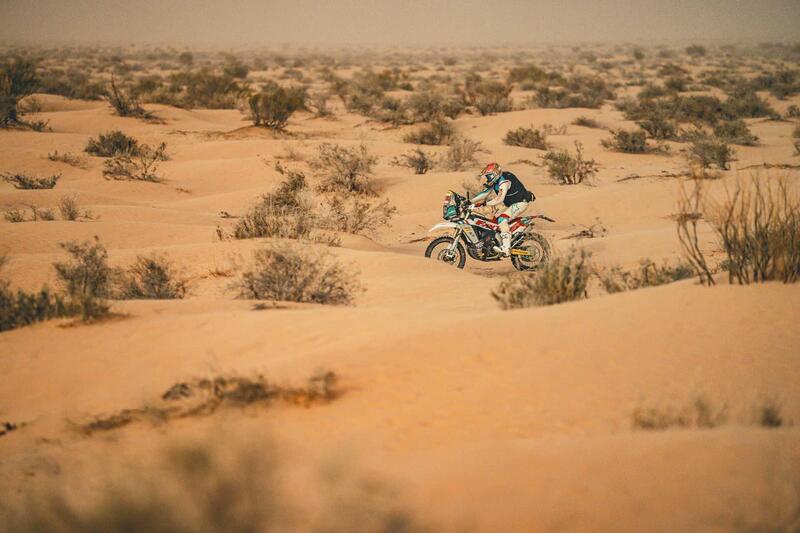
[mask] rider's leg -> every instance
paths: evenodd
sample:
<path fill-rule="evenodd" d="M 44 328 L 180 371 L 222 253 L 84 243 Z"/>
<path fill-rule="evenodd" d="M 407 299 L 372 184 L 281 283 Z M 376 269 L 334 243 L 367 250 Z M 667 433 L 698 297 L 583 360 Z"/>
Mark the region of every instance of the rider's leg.
<path fill-rule="evenodd" d="M 528 202 L 518 202 L 506 208 L 497 218 L 500 229 L 501 247 L 495 247 L 495 250 L 505 255 L 509 255 L 510 251 L 511 237 L 509 222 L 513 218 L 517 217 L 526 210 L 528 206 Z"/>

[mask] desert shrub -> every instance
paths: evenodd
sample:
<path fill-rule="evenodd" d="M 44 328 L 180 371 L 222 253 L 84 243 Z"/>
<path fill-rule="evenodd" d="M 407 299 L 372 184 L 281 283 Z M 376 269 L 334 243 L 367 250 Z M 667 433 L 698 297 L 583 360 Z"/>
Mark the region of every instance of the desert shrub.
<path fill-rule="evenodd" d="M 598 129 L 602 129 L 603 127 L 598 121 L 592 118 L 584 116 L 580 116 L 573 121 L 572 124 L 579 126 L 590 128 Z"/>
<path fill-rule="evenodd" d="M 94 100 L 101 100 L 107 92 L 103 84 L 92 80 L 90 74 L 82 70 L 75 68 L 65 69 L 47 69 L 41 74 L 38 91 L 47 94 L 51 94 L 60 95 L 71 99 Z"/>
<path fill-rule="evenodd" d="M 677 75 L 670 77 L 664 81 L 664 87 L 670 91 L 678 92 L 682 92 L 687 90 L 687 85 L 688 79 L 681 75 Z"/>
<path fill-rule="evenodd" d="M 18 107 L 20 100 L 34 93 L 38 85 L 36 73 L 36 65 L 32 62 L 17 56 L 0 64 L 0 128 L 22 123 Z"/>
<path fill-rule="evenodd" d="M 701 247 L 698 226 L 703 217 L 702 211 L 704 203 L 703 190 L 703 181 L 695 179 L 691 181 L 693 186 L 691 191 L 687 191 L 685 181 L 680 183 L 680 193 L 678 201 L 678 210 L 675 216 L 678 238 L 685 258 L 694 270 L 701 284 L 711 286 L 715 284 L 712 271 L 707 262 L 704 252 Z"/>
<path fill-rule="evenodd" d="M 115 293 L 115 297 L 121 299 L 181 299 L 185 297 L 188 285 L 188 280 L 179 274 L 172 263 L 164 258 L 157 255 L 139 256 L 132 265 L 125 270 L 117 281 L 118 287 Z"/>
<path fill-rule="evenodd" d="M 43 177 L 30 176 L 30 175 L 23 173 L 4 173 L 0 176 L 5 181 L 12 184 L 15 188 L 20 189 L 32 190 L 39 189 L 53 189 L 61 178 L 61 174 Z"/>
<path fill-rule="evenodd" d="M 670 406 L 664 407 L 637 407 L 632 414 L 632 425 L 633 429 L 654 430 L 663 430 L 673 427 L 692 427 L 710 429 L 723 425 L 727 420 L 727 405 L 716 405 L 704 396 L 698 396 L 688 405 L 678 408 Z"/>
<path fill-rule="evenodd" d="M 640 100 L 645 99 L 649 99 L 656 98 L 669 95 L 671 91 L 662 86 L 650 84 L 647 84 L 638 94 L 637 96 Z"/>
<path fill-rule="evenodd" d="M 330 93 L 323 91 L 309 94 L 308 101 L 308 107 L 312 110 L 316 117 L 320 118 L 329 117 L 333 115 L 328 103 L 331 97 Z"/>
<path fill-rule="evenodd" d="M 0 280 L 0 332 L 9 330 L 57 317 L 66 315 L 67 311 L 63 301 L 58 295 L 54 295 L 46 286 L 34 293 L 30 293 L 20 290 L 13 291 L 6 280 Z M 0 256 L 0 270 L 5 262 L 5 258 Z"/>
<path fill-rule="evenodd" d="M 693 277 L 695 273 L 690 264 L 680 262 L 675 264 L 665 262 L 660 265 L 649 259 L 645 259 L 640 262 L 638 269 L 631 271 L 625 270 L 618 266 L 607 269 L 598 269 L 594 272 L 607 292 L 614 293 L 661 285 Z"/>
<path fill-rule="evenodd" d="M 468 104 L 474 106 L 482 116 L 501 112 L 511 111 L 512 107 L 511 101 L 509 97 L 512 87 L 496 81 L 484 80 L 477 76 L 468 78 L 465 85 L 465 99 Z"/>
<path fill-rule="evenodd" d="M 258 250 L 254 254 L 252 267 L 243 273 L 237 285 L 241 297 L 248 299 L 264 299 L 338 305 L 351 304 L 361 288 L 354 274 L 333 259 L 326 253 L 314 253 L 299 246 L 293 246 L 287 243 L 273 243 L 266 247 Z"/>
<path fill-rule="evenodd" d="M 768 428 L 775 428 L 783 426 L 785 423 L 782 413 L 781 405 L 776 398 L 769 397 L 761 400 L 756 407 L 756 421 L 760 426 Z"/>
<path fill-rule="evenodd" d="M 573 248 L 567 255 L 555 258 L 534 273 L 526 272 L 519 273 L 509 276 L 491 293 L 503 309 L 512 309 L 544 305 L 550 305 L 587 298 L 587 288 L 591 272 L 589 261 L 590 254 L 582 249 L 578 251 Z"/>
<path fill-rule="evenodd" d="M 57 276 L 67 296 L 67 308 L 70 313 L 79 314 L 85 322 L 108 315 L 109 307 L 105 300 L 112 292 L 113 271 L 107 264 L 108 255 L 105 247 L 100 244 L 99 239 L 95 238 L 94 241 L 86 241 L 82 243 L 72 242 L 62 243 L 61 247 L 69 254 L 70 258 L 69 262 L 58 262 L 53 265 Z"/>
<path fill-rule="evenodd" d="M 746 181 L 740 180 L 721 202 L 708 206 L 709 221 L 716 232 L 727 257 L 726 263 L 730 281 L 736 281 L 741 284 L 777 280 L 787 283 L 796 282 L 800 277 L 800 200 L 795 189 L 784 179 L 765 181 L 756 176 Z"/>
<path fill-rule="evenodd" d="M 602 139 L 601 143 L 605 148 L 625 153 L 644 153 L 649 151 L 646 136 L 646 132 L 642 130 L 634 130 L 632 131 L 620 129 L 616 130 L 611 130 L 612 138 Z"/>
<path fill-rule="evenodd" d="M 534 65 L 523 65 L 525 66 L 514 67 L 510 69 L 508 78 L 510 83 L 516 83 L 528 81 L 533 82 L 538 82 L 546 80 L 548 77 L 548 73 L 539 67 Z"/>
<path fill-rule="evenodd" d="M 427 145 L 438 145 L 447 144 L 456 135 L 455 130 L 451 123 L 442 117 L 438 117 L 431 121 L 431 122 L 420 127 L 415 131 L 407 133 L 403 138 L 404 142 L 409 143 Z"/>
<path fill-rule="evenodd" d="M 4 219 L 11 223 L 18 223 L 25 222 L 25 215 L 23 211 L 19 209 L 13 209 L 4 213 Z"/>
<path fill-rule="evenodd" d="M 421 88 L 421 90 L 413 94 L 405 101 L 404 106 L 408 111 L 412 122 L 428 122 L 440 117 L 456 118 L 463 110 L 463 103 L 441 91 L 431 88 Z"/>
<path fill-rule="evenodd" d="M 576 152 L 573 156 L 568 150 L 550 150 L 543 157 L 543 161 L 551 178 L 563 184 L 577 184 L 591 179 L 596 173 L 598 169 L 596 162 L 592 159 L 584 159 L 583 154 L 583 148 L 581 142 L 575 141 Z"/>
<path fill-rule="evenodd" d="M 656 111 L 637 122 L 638 126 L 654 139 L 659 140 L 676 140 L 678 137 L 678 129 L 677 124 L 662 111 Z"/>
<path fill-rule="evenodd" d="M 800 118 L 800 107 L 794 104 L 791 105 L 787 107 L 786 116 L 788 118 Z"/>
<path fill-rule="evenodd" d="M 460 171 L 469 166 L 477 164 L 477 153 L 485 151 L 480 142 L 463 137 L 456 137 L 450 141 L 449 147 L 441 159 L 441 164 L 447 171 Z"/>
<path fill-rule="evenodd" d="M 391 165 L 407 167 L 413 170 L 415 174 L 419 175 L 424 174 L 433 169 L 436 161 L 435 156 L 419 148 L 417 148 L 409 152 L 396 157 L 392 160 Z"/>
<path fill-rule="evenodd" d="M 727 142 L 734 144 L 749 146 L 754 146 L 758 144 L 758 137 L 753 134 L 744 120 L 738 119 L 728 121 L 724 121 L 717 124 L 714 129 L 714 136 Z"/>
<path fill-rule="evenodd" d="M 56 149 L 56 151 L 48 153 L 48 160 L 55 162 L 62 162 L 71 166 L 78 168 L 86 168 L 86 162 L 84 157 L 73 154 L 69 152 L 59 153 Z"/>
<path fill-rule="evenodd" d="M 541 108 L 568 108 L 572 107 L 599 108 L 606 100 L 614 97 L 614 93 L 602 79 L 598 77 L 574 76 L 568 79 L 558 78 L 553 80 L 557 85 L 544 84 L 538 88 L 537 92 L 531 102 Z"/>
<path fill-rule="evenodd" d="M 235 109 L 237 105 L 250 91 L 249 85 L 227 74 L 217 74 L 206 68 L 193 72 L 186 71 L 171 74 L 168 79 L 168 85 L 164 87 L 159 87 L 142 96 L 148 101 L 161 103 L 186 108 Z"/>
<path fill-rule="evenodd" d="M 797 124 L 793 130 L 792 135 L 795 139 L 800 139 L 800 124 Z"/>
<path fill-rule="evenodd" d="M 134 154 L 138 152 L 139 148 L 139 144 L 137 140 L 117 130 L 113 130 L 108 132 L 99 134 L 97 138 L 90 138 L 84 150 L 85 152 L 98 157 L 112 157 L 124 154 Z"/>
<path fill-rule="evenodd" d="M 80 211 L 76 200 L 74 197 L 66 196 L 62 196 L 59 201 L 59 211 L 63 220 L 70 221 L 74 221 L 83 216 Z"/>
<path fill-rule="evenodd" d="M 689 159 L 703 168 L 710 168 L 713 166 L 721 170 L 727 170 L 731 161 L 734 159 L 735 152 L 725 140 L 714 137 L 703 136 L 692 140 L 689 145 L 687 154 Z"/>
<path fill-rule="evenodd" d="M 774 72 L 769 72 L 758 76 L 751 81 L 751 86 L 756 90 L 768 90 L 774 96 L 782 100 L 800 92 L 800 73 L 796 70 L 787 70 L 782 68 Z"/>
<path fill-rule="evenodd" d="M 702 57 L 706 55 L 707 51 L 705 47 L 701 45 L 691 45 L 685 48 L 686 54 L 692 57 Z"/>
<path fill-rule="evenodd" d="M 287 178 L 279 185 L 275 192 L 262 196 L 261 201 L 250 209 L 247 213 L 238 220 L 233 233 L 234 237 L 238 239 L 269 237 L 275 237 L 297 239 L 309 237 L 313 229 L 314 219 L 311 207 L 304 197 L 304 193 L 307 189 L 306 178 L 302 172 L 286 170 L 279 166 L 275 166 L 277 170 Z"/>
<path fill-rule="evenodd" d="M 156 182 L 164 181 L 162 177 L 157 173 L 159 162 L 167 160 L 166 143 L 161 143 L 158 147 L 152 148 L 145 144 L 139 145 L 135 153 L 125 152 L 117 154 L 104 162 L 103 175 L 109 178 L 117 180 L 134 180 Z"/>
<path fill-rule="evenodd" d="M 55 215 L 52 209 L 40 209 L 35 206 L 30 206 L 32 214 L 32 221 L 42 220 L 45 221 L 51 221 L 55 220 Z"/>
<path fill-rule="evenodd" d="M 504 143 L 508 145 L 543 150 L 547 150 L 548 146 L 546 133 L 532 127 L 520 127 L 515 130 L 509 130 L 504 137 Z"/>
<path fill-rule="evenodd" d="M 105 99 L 112 107 L 117 115 L 123 117 L 132 117 L 147 120 L 152 120 L 156 118 L 154 114 L 144 109 L 138 100 L 117 86 L 115 78 L 112 76 L 110 83 L 109 89 L 105 95 Z"/>
<path fill-rule="evenodd" d="M 722 105 L 722 118 L 732 120 L 739 118 L 747 118 L 772 117 L 777 115 L 776 111 L 764 100 L 751 90 L 735 90 Z"/>
<path fill-rule="evenodd" d="M 306 92 L 304 88 L 296 87 L 287 89 L 272 83 L 262 88 L 261 93 L 250 96 L 249 105 L 251 118 L 255 126 L 262 126 L 277 130 L 283 130 L 292 114 L 297 111 L 305 108 Z"/>
<path fill-rule="evenodd" d="M 327 214 L 323 216 L 321 223 L 325 228 L 355 234 L 372 233 L 380 227 L 387 225 L 396 212 L 396 208 L 390 204 L 388 198 L 376 203 L 359 197 L 349 197 L 339 194 L 327 197 Z"/>
<path fill-rule="evenodd" d="M 350 149 L 334 144 L 324 143 L 319 146 L 317 155 L 310 163 L 312 169 L 321 180 L 319 190 L 324 192 L 351 193 L 371 195 L 375 193 L 371 178 L 373 167 L 377 162 L 377 158 L 369 154 L 366 146 L 362 144 L 358 148 Z"/>

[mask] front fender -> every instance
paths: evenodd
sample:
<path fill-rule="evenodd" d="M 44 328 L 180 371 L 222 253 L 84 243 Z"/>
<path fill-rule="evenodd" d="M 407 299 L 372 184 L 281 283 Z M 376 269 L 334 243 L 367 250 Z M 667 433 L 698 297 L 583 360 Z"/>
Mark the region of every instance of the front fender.
<path fill-rule="evenodd" d="M 432 234 L 433 232 L 446 230 L 457 229 L 460 225 L 456 223 L 452 222 L 444 222 L 437 224 L 427 231 Z"/>

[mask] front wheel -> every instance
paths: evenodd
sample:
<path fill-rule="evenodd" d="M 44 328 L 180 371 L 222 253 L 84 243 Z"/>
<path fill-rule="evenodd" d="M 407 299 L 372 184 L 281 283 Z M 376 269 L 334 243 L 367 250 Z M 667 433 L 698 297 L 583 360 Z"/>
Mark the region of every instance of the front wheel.
<path fill-rule="evenodd" d="M 464 269 L 466 260 L 466 253 L 464 247 L 460 242 L 456 242 L 455 248 L 451 250 L 454 241 L 453 237 L 444 236 L 435 239 L 427 246 L 425 253 L 425 257 L 430 257 L 456 267 Z"/>
<path fill-rule="evenodd" d="M 512 248 L 511 260 L 513 265 L 517 270 L 524 271 L 536 270 L 544 265 L 550 260 L 551 252 L 550 245 L 546 238 L 540 234 L 531 232 L 524 235 L 520 243 Z"/>

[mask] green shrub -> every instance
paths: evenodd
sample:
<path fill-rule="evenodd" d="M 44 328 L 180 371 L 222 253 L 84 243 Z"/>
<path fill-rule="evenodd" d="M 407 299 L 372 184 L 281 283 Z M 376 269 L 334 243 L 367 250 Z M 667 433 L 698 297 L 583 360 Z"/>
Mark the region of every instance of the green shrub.
<path fill-rule="evenodd" d="M 646 138 L 646 132 L 642 130 L 637 130 L 631 131 L 621 129 L 617 130 L 611 130 L 612 138 L 604 139 L 600 142 L 605 148 L 625 153 L 644 153 L 649 151 Z"/>
<path fill-rule="evenodd" d="M 736 90 L 724 103 L 722 107 L 722 118 L 732 120 L 739 118 L 749 118 L 772 117 L 777 115 L 776 111 L 764 100 L 751 90 L 743 89 L 745 90 Z"/>
<path fill-rule="evenodd" d="M 700 137 L 691 141 L 688 150 L 688 155 L 689 159 L 697 164 L 702 168 L 710 168 L 714 166 L 720 170 L 727 170 L 731 161 L 734 159 L 735 152 L 724 140 L 713 137 Z"/>
<path fill-rule="evenodd" d="M 112 157 L 124 154 L 136 154 L 139 149 L 139 144 L 137 140 L 117 130 L 113 130 L 108 132 L 99 134 L 97 138 L 90 138 L 84 150 L 85 152 L 98 157 Z"/>
<path fill-rule="evenodd" d="M 503 309 L 512 309 L 544 305 L 550 305 L 587 298 L 587 288 L 591 272 L 589 261 L 590 254 L 581 249 L 580 251 L 573 249 L 566 256 L 558 257 L 547 263 L 534 273 L 524 272 L 512 275 L 507 278 L 492 292 L 492 296 L 497 300 Z"/>
<path fill-rule="evenodd" d="M 100 244 L 99 239 L 94 240 L 81 243 L 72 242 L 62 243 L 61 247 L 70 255 L 70 262 L 58 262 L 53 265 L 59 280 L 67 296 L 67 308 L 70 313 L 79 314 L 85 322 L 106 316 L 109 311 L 109 307 L 105 300 L 112 293 L 113 272 L 107 263 L 108 254 L 105 247 Z"/>
<path fill-rule="evenodd" d="M 139 256 L 134 263 L 123 272 L 118 282 L 118 288 L 114 296 L 120 299 L 181 299 L 185 297 L 189 281 L 177 273 L 172 263 L 157 255 L 148 256 Z"/>
<path fill-rule="evenodd" d="M 445 119 L 440 117 L 433 120 L 428 124 L 419 127 L 416 131 L 407 133 L 403 138 L 404 142 L 409 143 L 427 145 L 441 145 L 449 143 L 455 136 L 455 128 Z"/>
<path fill-rule="evenodd" d="M 241 297 L 248 299 L 263 299 L 338 305 L 351 304 L 361 287 L 353 274 L 325 253 L 313 253 L 299 246 L 292 246 L 287 243 L 274 243 L 255 252 L 252 267 L 243 273 L 237 285 Z"/>
<path fill-rule="evenodd" d="M 504 143 L 508 145 L 543 150 L 547 150 L 548 146 L 546 133 L 532 127 L 520 127 L 515 130 L 509 130 L 504 137 Z"/>
<path fill-rule="evenodd" d="M 116 155 L 104 162 L 103 175 L 109 178 L 117 180 L 133 180 L 153 182 L 159 182 L 164 180 L 157 172 L 159 162 L 168 160 L 165 143 L 161 143 L 158 147 L 152 148 L 145 144 L 140 144 L 134 153 L 123 152 Z"/>
<path fill-rule="evenodd" d="M 20 189 L 32 190 L 41 189 L 53 189 L 61 178 L 61 174 L 44 177 L 31 176 L 23 173 L 3 173 L 0 177 L 7 182 L 13 184 L 15 188 Z"/>
<path fill-rule="evenodd" d="M 17 56 L 0 64 L 0 128 L 22 123 L 18 106 L 20 101 L 27 96 L 33 94 L 38 86 L 38 80 L 36 74 L 36 65 L 32 62 Z"/>
<path fill-rule="evenodd" d="M 312 169 L 321 180 L 318 189 L 323 192 L 351 193 L 371 195 L 375 194 L 374 187 L 371 178 L 373 167 L 377 162 L 377 158 L 369 154 L 365 145 L 360 145 L 358 149 L 348 149 L 338 145 L 323 142 L 318 148 L 318 154 L 310 163 Z"/>
<path fill-rule="evenodd" d="M 583 158 L 583 148 L 581 143 L 577 141 L 575 143 L 576 151 L 575 156 L 566 150 L 550 150 L 543 157 L 543 161 L 551 178 L 563 184 L 576 184 L 581 183 L 590 179 L 595 175 L 598 169 L 596 162 L 591 159 L 587 160 Z"/>
<path fill-rule="evenodd" d="M 303 88 L 294 88 L 286 89 L 272 83 L 263 88 L 261 92 L 250 97 L 249 104 L 251 118 L 255 126 L 262 126 L 277 130 L 283 130 L 294 112 L 305 108 L 306 92 Z"/>
<path fill-rule="evenodd" d="M 656 111 L 645 118 L 637 122 L 638 126 L 648 134 L 652 138 L 658 140 L 676 140 L 678 137 L 678 128 L 676 123 L 672 120 L 662 111 Z"/>
<path fill-rule="evenodd" d="M 741 119 L 721 122 L 714 127 L 714 136 L 725 141 L 733 144 L 749 146 L 754 146 L 758 144 L 758 137 L 752 134 L 747 124 Z"/>
<path fill-rule="evenodd" d="M 610 293 L 614 293 L 661 285 L 693 277 L 695 272 L 691 265 L 684 263 L 669 264 L 666 261 L 660 265 L 649 259 L 641 260 L 637 270 L 629 271 L 617 266 L 607 269 L 597 269 L 596 274 L 606 291 Z"/>

